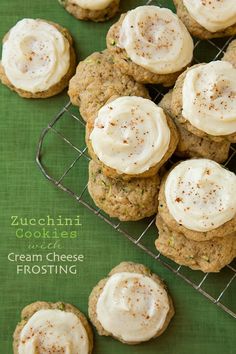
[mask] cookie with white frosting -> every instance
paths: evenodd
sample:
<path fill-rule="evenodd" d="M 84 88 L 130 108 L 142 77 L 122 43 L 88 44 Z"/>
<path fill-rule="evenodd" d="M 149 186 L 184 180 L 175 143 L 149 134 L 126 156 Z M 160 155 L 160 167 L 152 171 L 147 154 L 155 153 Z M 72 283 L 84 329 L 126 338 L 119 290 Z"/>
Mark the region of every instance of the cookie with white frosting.
<path fill-rule="evenodd" d="M 100 335 L 107 336 L 111 336 L 127 344 L 138 344 L 159 336 L 165 331 L 170 321 L 174 314 L 174 306 L 165 286 L 158 276 L 141 264 L 137 264 L 130 262 L 123 262 L 114 268 L 105 279 L 101 280 L 93 290 L 89 298 L 89 317 Z"/>
<path fill-rule="evenodd" d="M 178 15 L 188 29 L 191 34 L 201 39 L 206 39 L 222 37 L 228 36 L 232 36 L 236 34 L 236 4 L 235 0 L 173 0 L 177 10 Z"/>
<path fill-rule="evenodd" d="M 162 218 L 158 215 L 156 224 L 157 226 L 159 235 L 155 243 L 157 250 L 166 257 L 171 259 L 181 265 L 187 266 L 194 270 L 200 270 L 204 272 L 218 272 L 225 266 L 230 263 L 236 256 L 236 234 L 234 233 L 226 237 L 217 237 L 207 241 L 200 242 L 191 240 L 185 237 L 184 234 L 171 230 L 164 222 Z"/>
<path fill-rule="evenodd" d="M 107 46 L 114 55 L 115 64 L 119 67 L 122 72 L 131 76 L 137 81 L 143 83 L 158 83 L 167 86 L 172 86 L 181 72 L 191 63 L 193 55 L 193 41 L 185 26 L 177 16 L 168 9 L 155 6 L 141 6 L 122 15 L 119 21 L 111 27 L 107 35 Z"/>
<path fill-rule="evenodd" d="M 186 158 L 198 157 L 211 159 L 219 163 L 223 163 L 228 159 L 230 147 L 230 142 L 227 141 L 217 142 L 207 138 L 202 138 L 198 136 L 193 134 L 184 128 L 178 121 L 174 116 L 171 110 L 172 90 L 166 93 L 158 105 L 163 108 L 167 113 L 174 121 L 178 129 L 179 135 L 180 137 L 179 142 L 175 151 L 175 155 Z"/>
<path fill-rule="evenodd" d="M 171 104 L 171 109 L 175 117 L 182 126 L 191 133 L 200 137 L 208 138 L 214 141 L 219 142 L 223 141 L 236 142 L 236 69 L 229 61 L 214 61 L 206 64 L 198 64 L 193 66 L 180 75 L 176 82 L 173 92 Z"/>
<path fill-rule="evenodd" d="M 122 221 L 133 221 L 142 219 L 156 214 L 158 206 L 158 195 L 160 183 L 159 175 L 147 178 L 135 178 L 128 181 L 121 179 L 110 178 L 104 175 L 99 164 L 93 161 L 90 161 L 89 166 L 89 174 L 88 189 L 90 194 L 96 205 L 104 211 L 111 217 L 115 217 Z"/>
<path fill-rule="evenodd" d="M 151 100 L 135 96 L 123 96 L 115 99 L 104 106 L 100 109 L 94 121 L 88 121 L 86 128 L 86 140 L 89 152 L 92 159 L 101 163 L 101 167 L 104 174 L 108 177 L 130 179 L 136 177 L 150 177 L 155 175 L 161 167 L 169 158 L 173 154 L 178 142 L 178 132 L 171 118 L 159 107 Z"/>
<path fill-rule="evenodd" d="M 70 81 L 68 94 L 69 94 L 72 104 L 79 107 L 81 115 L 85 121 L 87 121 L 94 118 L 101 107 L 107 103 L 110 99 L 116 96 L 139 96 L 149 98 L 149 93 L 145 86 L 136 82 L 129 76 L 121 73 L 118 67 L 114 66 L 114 60 L 112 54 L 107 50 L 100 52 L 95 52 L 79 63 L 76 70 L 76 73 Z"/>
<path fill-rule="evenodd" d="M 64 6 L 67 11 L 75 17 L 80 20 L 89 20 L 97 22 L 101 22 L 106 21 L 114 17 L 119 10 L 119 6 L 120 0 L 58 0 Z"/>
<path fill-rule="evenodd" d="M 2 57 L 0 65 L 0 80 L 4 84 L 24 98 L 45 98 L 53 96 L 59 93 L 68 86 L 69 80 L 74 74 L 76 62 L 76 58 L 74 50 L 72 37 L 66 29 L 55 23 L 39 19 L 23 19 L 18 22 L 5 36 L 3 40 Z"/>
<path fill-rule="evenodd" d="M 181 233 L 187 238 L 196 241 L 205 241 L 210 240 L 216 237 L 226 237 L 231 234 L 236 232 L 236 175 L 212 160 L 204 159 L 191 159 L 179 163 L 162 179 L 159 196 L 159 203 L 158 212 L 165 223 L 172 230 Z"/>
<path fill-rule="evenodd" d="M 15 329 L 13 346 L 14 354 L 26 354 L 45 353 L 68 353 L 75 354 L 80 353 L 87 354 L 91 354 L 93 346 L 93 335 L 92 330 L 86 318 L 77 308 L 72 305 L 60 302 L 54 303 L 42 302 L 38 301 L 27 306 L 22 311 L 21 316 L 21 320 Z"/>

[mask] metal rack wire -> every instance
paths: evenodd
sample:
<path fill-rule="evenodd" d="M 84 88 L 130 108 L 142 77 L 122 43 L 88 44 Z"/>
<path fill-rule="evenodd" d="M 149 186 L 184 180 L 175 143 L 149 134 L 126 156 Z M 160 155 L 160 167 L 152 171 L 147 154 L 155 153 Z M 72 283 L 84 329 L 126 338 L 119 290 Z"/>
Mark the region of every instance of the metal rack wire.
<path fill-rule="evenodd" d="M 154 245 L 154 241 L 157 236 L 157 231 L 155 225 L 155 217 L 138 222 L 121 222 L 116 219 L 112 219 L 101 210 L 97 208 L 88 194 L 87 185 L 87 169 L 90 159 L 84 141 L 84 129 L 85 123 L 81 118 L 77 109 L 68 102 L 60 111 L 42 133 L 39 141 L 36 158 L 37 163 L 44 176 L 58 188 L 69 194 L 77 201 L 116 230 L 149 255 L 166 267 L 176 275 L 184 280 L 211 301 L 236 319 L 235 289 L 236 291 L 236 261 L 225 267 L 220 273 L 209 273 L 205 274 L 199 271 L 194 271 L 184 266 L 180 266 L 161 255 L 156 249 Z M 201 62 L 220 59 L 232 38 L 227 40 L 223 39 L 203 41 L 198 40 L 195 44 L 194 59 L 196 63 Z M 167 90 L 159 86 L 152 86 L 150 88 L 150 93 L 154 102 L 158 103 Z M 230 155 L 224 166 L 236 172 L 236 149 L 232 146 L 230 151 Z M 147 3 L 153 3 L 158 4 L 154 0 Z M 207 58 L 204 57 L 207 51 Z M 79 183 L 77 179 L 81 179 Z"/>

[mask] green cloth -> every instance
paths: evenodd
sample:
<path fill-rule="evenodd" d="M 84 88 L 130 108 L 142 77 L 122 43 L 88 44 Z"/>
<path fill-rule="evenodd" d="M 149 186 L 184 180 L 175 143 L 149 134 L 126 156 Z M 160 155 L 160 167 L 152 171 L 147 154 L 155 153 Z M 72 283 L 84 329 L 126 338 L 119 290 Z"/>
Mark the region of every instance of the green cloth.
<path fill-rule="evenodd" d="M 35 162 L 35 154 L 39 136 L 42 130 L 68 100 L 66 91 L 56 97 L 44 100 L 29 100 L 21 98 L 4 86 L 0 84 L 1 180 L 1 232 L 0 265 L 1 278 L 0 353 L 5 354 L 12 354 L 12 334 L 17 323 L 20 319 L 20 311 L 25 305 L 38 300 L 51 301 L 63 301 L 77 305 L 86 315 L 89 294 L 96 283 L 107 274 L 112 267 L 125 260 L 143 263 L 148 266 L 165 280 L 173 297 L 176 310 L 176 314 L 168 329 L 160 338 L 138 346 L 130 346 L 124 345 L 110 338 L 100 337 L 95 333 L 95 354 L 144 354 L 148 353 L 177 354 L 196 354 L 205 353 L 210 354 L 225 353 L 230 354 L 236 351 L 235 320 L 206 299 L 190 286 L 132 244 L 68 195 L 56 188 L 44 178 Z M 82 226 L 76 227 L 58 227 L 58 230 L 76 230 L 79 234 L 78 238 L 62 240 L 63 250 L 59 252 L 67 254 L 73 253 L 84 254 L 85 260 L 78 265 L 78 275 L 32 275 L 16 274 L 16 263 L 7 260 L 8 253 L 21 254 L 31 254 L 40 253 L 44 255 L 48 252 L 27 250 L 29 240 L 16 237 L 16 227 L 11 225 L 11 218 L 15 215 L 31 218 L 43 218 L 49 215 L 55 218 L 59 215 L 66 217 L 75 217 L 80 214 Z M 1 38 L 19 19 L 27 17 L 42 18 L 54 21 L 69 29 L 74 37 L 79 58 L 84 58 L 95 50 L 102 50 L 105 45 L 105 34 L 111 23 L 99 24 L 78 21 L 67 13 L 55 0 L 1 0 L 0 15 L 0 34 Z M 63 162 L 65 157 L 71 160 L 75 157 L 68 148 L 57 147 L 56 138 L 48 138 L 45 153 L 52 154 L 58 149 L 57 160 L 51 159 L 51 169 L 59 173 L 64 169 Z M 75 186 L 82 188 L 82 180 L 86 175 L 86 166 L 82 164 L 80 169 L 70 177 Z M 146 1 L 122 1 L 123 11 Z M 23 226 L 26 231 L 37 231 L 43 227 Z M 174 6 L 170 1 L 161 1 L 162 5 Z M 83 141 L 83 130 L 77 138 Z M 213 291 L 217 284 L 210 284 Z M 68 133 L 73 127 L 67 126 Z M 233 297 L 232 289 L 229 296 Z M 48 227 L 52 231 L 54 227 Z"/>

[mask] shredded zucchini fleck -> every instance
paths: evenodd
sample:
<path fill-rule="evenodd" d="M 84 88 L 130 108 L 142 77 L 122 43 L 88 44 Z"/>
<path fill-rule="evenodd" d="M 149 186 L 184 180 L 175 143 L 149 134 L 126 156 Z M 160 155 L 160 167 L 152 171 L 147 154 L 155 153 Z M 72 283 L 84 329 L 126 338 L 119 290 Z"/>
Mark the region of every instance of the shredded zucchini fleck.
<path fill-rule="evenodd" d="M 169 246 L 174 247 L 174 238 L 175 237 L 171 236 L 168 241 Z"/>
<path fill-rule="evenodd" d="M 208 262 L 210 262 L 210 260 L 208 256 L 203 255 L 202 258 L 203 259 Z"/>
<path fill-rule="evenodd" d="M 65 309 L 65 304 L 64 303 L 60 303 L 58 306 L 58 309 L 62 311 L 66 310 Z"/>
<path fill-rule="evenodd" d="M 111 45 L 114 46 L 116 45 L 116 41 L 113 39 L 111 39 L 110 42 Z"/>

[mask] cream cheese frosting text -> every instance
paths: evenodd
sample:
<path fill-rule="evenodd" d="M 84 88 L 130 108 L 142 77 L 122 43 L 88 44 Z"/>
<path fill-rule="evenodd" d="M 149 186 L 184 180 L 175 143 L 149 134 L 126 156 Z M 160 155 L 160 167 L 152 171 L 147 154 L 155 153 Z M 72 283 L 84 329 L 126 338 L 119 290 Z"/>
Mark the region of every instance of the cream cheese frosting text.
<path fill-rule="evenodd" d="M 231 134 L 236 132 L 236 70 L 230 63 L 222 61 L 217 61 L 206 64 L 202 64 L 188 71 L 185 78 L 183 86 L 183 107 L 182 116 L 186 119 L 195 127 L 209 134 L 217 136 Z"/>
<path fill-rule="evenodd" d="M 218 163 L 207 159 L 193 159 L 182 162 L 173 169 L 168 176 L 165 185 L 165 196 L 168 209 L 173 218 L 180 224 L 191 230 L 195 231 L 204 232 L 212 230 L 222 225 L 233 218 L 236 213 L 236 175 L 220 166 Z"/>
<path fill-rule="evenodd" d="M 193 18 L 197 22 L 206 29 L 211 32 L 216 32 L 224 29 L 236 23 L 236 0 L 183 0 L 183 2 L 188 11 Z"/>
<path fill-rule="evenodd" d="M 130 343 L 144 341 L 151 339 L 163 326 L 170 308 L 167 293 L 163 287 L 147 276 L 136 273 L 122 272 L 113 275 L 108 279 L 98 299 L 96 310 L 98 319 L 104 329 L 111 333 L 116 337 Z"/>
<path fill-rule="evenodd" d="M 81 7 L 85 9 L 92 10 L 102 10 L 107 8 L 114 0 L 72 0 L 74 1 L 68 0 L 71 2 L 73 2 L 73 4 L 76 4 Z"/>
<path fill-rule="evenodd" d="M 154 73 L 161 74 L 167 74 L 179 71 L 191 62 L 193 54 L 193 41 L 186 28 L 179 18 L 168 9 L 155 6 L 140 6 L 133 10 L 129 11 L 125 17 L 120 31 L 119 46 L 124 49 L 133 62 Z"/>
<path fill-rule="evenodd" d="M 86 331 L 80 319 L 73 313 L 53 309 L 48 309 L 46 310 L 39 310 L 31 317 L 21 331 L 18 352 L 21 354 L 31 354 L 42 353 L 46 354 L 53 353 L 78 354 L 89 354 L 89 343 Z"/>
<path fill-rule="evenodd" d="M 110 103 L 101 108 L 95 121 L 93 130 L 90 136 L 93 149 L 100 160 L 109 167 L 116 169 L 118 173 L 135 174 L 142 173 L 158 163 L 163 157 L 168 149 L 170 141 L 170 132 L 164 111 L 150 100 L 134 96 L 127 96 L 118 98 Z"/>
<path fill-rule="evenodd" d="M 16 24 L 9 32 L 3 45 L 2 56 L 2 64 L 6 75 L 10 82 L 17 88 L 34 93 L 44 91 L 48 89 L 59 82 L 68 71 L 70 63 L 70 50 L 68 40 L 52 25 L 43 20 L 23 19 Z"/>

